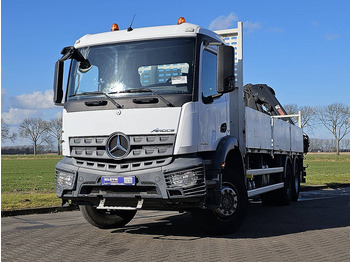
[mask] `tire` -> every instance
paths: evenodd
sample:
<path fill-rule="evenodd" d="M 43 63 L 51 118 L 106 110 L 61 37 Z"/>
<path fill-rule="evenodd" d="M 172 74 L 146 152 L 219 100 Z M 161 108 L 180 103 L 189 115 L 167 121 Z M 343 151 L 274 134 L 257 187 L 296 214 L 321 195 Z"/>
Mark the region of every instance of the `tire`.
<path fill-rule="evenodd" d="M 291 183 L 293 175 L 293 171 L 291 161 L 289 157 L 286 157 L 285 160 L 283 177 L 284 187 L 280 189 L 273 191 L 260 195 L 261 200 L 264 205 L 289 205 L 291 201 L 292 197 L 292 188 Z"/>
<path fill-rule="evenodd" d="M 248 201 L 247 193 L 245 185 L 243 180 L 237 177 L 238 176 L 234 177 L 232 173 L 231 176 L 230 181 L 224 182 L 221 191 L 221 201 L 220 208 L 213 210 L 209 210 L 197 209 L 192 211 L 192 216 L 196 223 L 203 231 L 208 233 L 212 235 L 220 235 L 234 233 L 241 226 L 245 219 L 247 211 Z"/>
<path fill-rule="evenodd" d="M 299 197 L 300 187 L 300 183 L 301 171 L 299 159 L 296 156 L 293 161 L 293 169 L 292 186 L 292 201 L 297 201 Z"/>
<path fill-rule="evenodd" d="M 124 226 L 132 220 L 136 213 L 136 210 L 134 211 L 107 210 L 97 209 L 95 207 L 88 205 L 80 205 L 79 207 L 86 221 L 92 225 L 101 229 L 106 229 L 119 228 Z"/>

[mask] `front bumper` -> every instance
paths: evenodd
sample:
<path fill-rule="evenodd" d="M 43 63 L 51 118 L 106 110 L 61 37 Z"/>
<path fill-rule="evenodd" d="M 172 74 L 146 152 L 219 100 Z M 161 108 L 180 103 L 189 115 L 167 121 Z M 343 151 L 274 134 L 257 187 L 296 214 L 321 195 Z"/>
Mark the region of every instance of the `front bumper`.
<path fill-rule="evenodd" d="M 134 205 L 140 198 L 145 200 L 144 208 L 160 208 L 175 204 L 182 206 L 186 205 L 198 207 L 202 205 L 207 192 L 205 174 L 204 161 L 198 157 L 185 157 L 177 158 L 172 161 L 164 161 L 163 165 L 159 166 L 150 165 L 149 169 L 145 165 L 137 168 L 127 168 L 123 169 L 123 164 L 115 166 L 114 171 L 110 170 L 109 165 L 103 168 L 99 168 L 102 164 L 77 160 L 74 158 L 64 157 L 56 166 L 56 188 L 57 196 L 65 200 L 71 200 L 78 204 L 84 204 L 88 203 L 96 205 L 103 199 L 107 201 L 109 205 Z M 102 185 L 102 177 L 131 177 L 135 177 L 135 185 Z"/>

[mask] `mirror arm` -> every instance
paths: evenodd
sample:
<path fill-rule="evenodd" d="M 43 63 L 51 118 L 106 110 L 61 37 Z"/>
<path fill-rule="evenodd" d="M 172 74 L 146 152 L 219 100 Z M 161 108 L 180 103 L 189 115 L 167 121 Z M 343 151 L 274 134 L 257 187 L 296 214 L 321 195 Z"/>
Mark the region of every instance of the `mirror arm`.
<path fill-rule="evenodd" d="M 209 96 L 207 97 L 203 96 L 203 93 L 202 96 L 202 100 L 204 104 L 210 104 L 214 102 L 214 100 L 213 96 Z"/>
<path fill-rule="evenodd" d="M 61 53 L 63 56 L 58 60 L 62 62 L 63 62 L 69 59 L 74 59 L 82 64 L 80 64 L 80 69 L 88 71 L 90 68 L 91 70 L 91 65 L 89 61 L 82 55 L 80 51 L 72 46 L 70 46 L 62 49 Z"/>
<path fill-rule="evenodd" d="M 63 56 L 58 60 L 62 62 L 63 62 L 67 60 L 72 58 L 75 48 L 72 46 L 68 46 L 70 47 L 66 47 L 62 49 L 61 53 Z"/>
<path fill-rule="evenodd" d="M 226 85 L 229 87 L 230 91 L 228 92 L 234 91 L 237 87 L 235 85 L 235 76 L 233 75 L 228 77 L 225 79 Z"/>
<path fill-rule="evenodd" d="M 202 96 L 202 100 L 204 104 L 210 104 L 214 102 L 214 99 L 216 99 L 222 96 L 224 94 L 222 93 L 218 93 L 220 94 L 211 95 L 207 97 L 203 96 L 203 93 Z"/>

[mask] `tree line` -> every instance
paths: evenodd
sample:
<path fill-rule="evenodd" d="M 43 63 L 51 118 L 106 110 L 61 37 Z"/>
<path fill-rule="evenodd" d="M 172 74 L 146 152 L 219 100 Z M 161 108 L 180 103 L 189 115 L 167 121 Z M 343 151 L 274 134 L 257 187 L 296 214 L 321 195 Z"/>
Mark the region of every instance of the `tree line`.
<path fill-rule="evenodd" d="M 33 143 L 32 150 L 33 154 L 36 155 L 38 154 L 38 149 L 42 149 L 48 146 L 52 146 L 53 140 L 57 140 L 57 154 L 61 154 L 62 127 L 62 119 L 60 116 L 59 118 L 53 119 L 46 121 L 40 118 L 28 118 L 24 120 L 20 125 L 18 129 L 18 133 L 11 133 L 8 125 L 1 120 L 1 141 L 3 142 L 7 140 L 15 141 L 18 136 L 29 139 Z M 21 149 L 25 151 L 25 148 Z"/>
<path fill-rule="evenodd" d="M 310 149 L 314 151 L 334 151 L 339 154 L 341 145 L 344 150 L 349 150 L 349 139 L 345 138 L 350 132 L 350 107 L 340 103 L 334 103 L 330 105 L 317 107 L 305 106 L 299 106 L 295 104 L 289 104 L 284 107 L 287 113 L 291 115 L 297 114 L 300 110 L 302 115 L 301 122 L 302 128 L 314 129 L 321 125 L 322 125 L 333 135 L 334 139 L 324 139 L 312 138 Z M 14 141 L 19 136 L 30 139 L 33 144 L 33 152 L 36 156 L 38 152 L 38 146 L 53 144 L 53 139 L 57 141 L 57 153 L 61 155 L 62 123 L 62 118 L 58 118 L 47 121 L 45 121 L 40 118 L 27 118 L 19 125 L 18 133 L 11 133 L 7 124 L 1 121 L 1 130 L 2 134 L 1 141 L 10 140 Z M 297 123 L 297 119 L 293 118 L 293 121 Z"/>
<path fill-rule="evenodd" d="M 310 141 L 309 152 L 336 152 L 336 143 L 335 139 L 327 139 L 311 138 Z M 350 152 L 350 139 L 342 139 L 340 143 L 340 152 Z"/>
<path fill-rule="evenodd" d="M 4 155 L 33 155 L 34 153 L 33 146 L 29 145 L 19 145 L 17 146 L 5 146 L 1 147 L 1 153 Z M 57 154 L 57 150 L 55 148 L 54 149 L 52 144 L 47 144 L 43 145 L 38 145 L 37 148 L 37 154 L 48 154 L 52 153 Z"/>
<path fill-rule="evenodd" d="M 300 106 L 300 107 L 295 104 L 290 104 L 285 106 L 285 110 L 286 110 L 288 114 L 297 114 L 298 111 L 301 111 L 302 116 L 301 123 L 302 128 L 308 128 L 312 129 L 316 127 L 321 124 L 323 126 L 333 135 L 335 144 L 333 147 L 338 155 L 340 151 L 340 146 L 342 141 L 350 132 L 350 107 L 340 103 L 334 103 L 326 106 L 313 107 L 309 106 Z M 317 139 L 318 143 L 323 140 L 323 144 L 326 143 L 327 139 Z M 343 142 L 347 149 L 348 145 L 347 140 L 344 140 Z M 319 147 L 322 149 L 324 146 Z"/>

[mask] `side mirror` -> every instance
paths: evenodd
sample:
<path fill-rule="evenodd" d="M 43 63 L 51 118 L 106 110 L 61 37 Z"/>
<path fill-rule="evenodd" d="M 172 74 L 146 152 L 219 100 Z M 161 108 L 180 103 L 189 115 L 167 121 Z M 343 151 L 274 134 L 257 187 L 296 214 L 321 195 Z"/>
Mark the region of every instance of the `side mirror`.
<path fill-rule="evenodd" d="M 59 60 L 56 63 L 55 67 L 54 80 L 54 88 L 53 86 L 54 92 L 54 103 L 57 105 L 62 105 L 63 93 L 63 80 L 64 62 Z"/>
<path fill-rule="evenodd" d="M 219 45 L 217 51 L 217 92 L 220 94 L 227 93 L 233 91 L 235 88 L 234 64 L 234 48 L 231 46 L 223 45 Z"/>
<path fill-rule="evenodd" d="M 64 61 L 65 61 L 69 59 L 74 59 L 79 62 L 80 62 L 79 70 L 83 73 L 85 73 L 89 71 L 92 67 L 92 66 L 88 60 L 89 59 L 85 59 L 78 49 L 76 49 L 72 46 L 69 46 L 62 49 L 61 53 L 63 56 L 57 61 L 55 66 L 54 85 L 54 103 L 57 105 L 62 105 L 63 93 L 63 81 Z"/>

